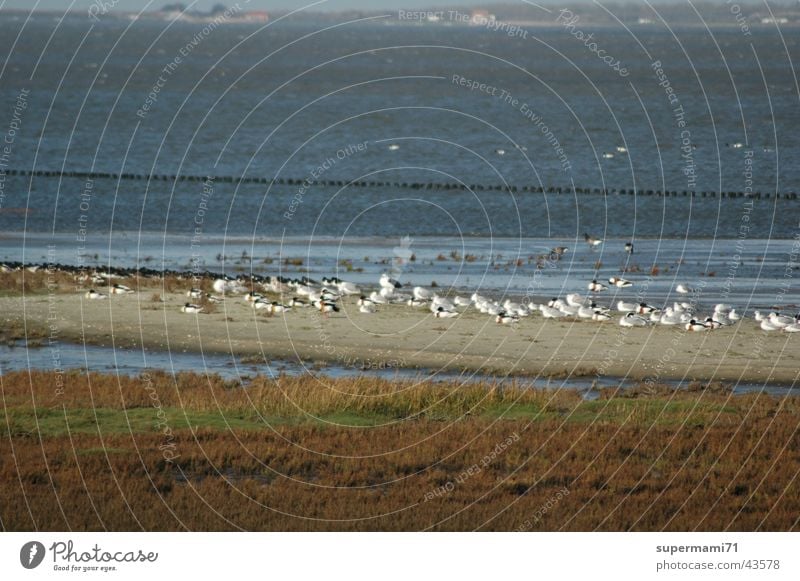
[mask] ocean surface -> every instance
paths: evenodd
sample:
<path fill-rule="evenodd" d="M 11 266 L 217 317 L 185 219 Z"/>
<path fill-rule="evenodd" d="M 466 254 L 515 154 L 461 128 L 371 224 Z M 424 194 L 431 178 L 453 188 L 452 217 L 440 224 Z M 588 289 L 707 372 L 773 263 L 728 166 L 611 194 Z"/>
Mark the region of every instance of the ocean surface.
<path fill-rule="evenodd" d="M 754 27 L 748 36 L 737 27 L 583 26 L 600 48 L 623 64 L 628 74 L 623 76 L 561 25 L 529 27 L 515 37 L 483 27 L 398 25 L 382 19 L 336 24 L 222 25 L 210 31 L 193 24 L 38 15 L 29 19 L 0 12 L 0 128 L 7 149 L 0 151 L 0 260 L 188 269 L 193 260 L 211 270 L 265 274 L 334 274 L 366 284 L 388 269 L 413 284 L 545 296 L 584 289 L 587 281 L 621 273 L 647 283 L 647 298 L 668 298 L 677 281 L 702 287 L 707 300 L 718 297 L 744 306 L 798 304 L 800 200 L 783 197 L 800 189 L 800 96 L 794 65 L 800 56 L 797 28 Z M 98 172 L 140 179 L 68 177 L 63 172 Z M 570 248 L 561 261 L 543 259 L 555 245 Z M 583 241 L 585 231 L 606 241 L 593 251 Z M 735 192 L 754 197 L 710 196 L 710 192 Z M 189 179 L 143 179 L 150 176 L 193 176 Z M 630 257 L 622 248 L 630 240 L 636 249 Z M 606 190 L 607 196 L 574 189 Z M 236 183 L 238 177 L 265 182 Z M 203 176 L 231 176 L 232 182 Z M 426 184 L 459 184 L 458 189 Z"/>

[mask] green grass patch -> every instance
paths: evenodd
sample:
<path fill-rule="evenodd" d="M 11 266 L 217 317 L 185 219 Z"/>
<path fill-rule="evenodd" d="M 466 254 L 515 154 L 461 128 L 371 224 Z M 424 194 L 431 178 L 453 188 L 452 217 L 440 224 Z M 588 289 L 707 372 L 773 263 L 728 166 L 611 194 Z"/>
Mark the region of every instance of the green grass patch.
<path fill-rule="evenodd" d="M 69 434 L 96 434 L 143 433 L 163 431 L 168 426 L 173 432 L 193 428 L 202 428 L 218 430 L 236 429 L 241 430 L 262 429 L 265 425 L 256 417 L 246 418 L 236 414 L 227 415 L 219 413 L 186 411 L 175 408 L 162 409 L 164 415 L 159 417 L 155 408 L 134 408 L 126 411 L 108 408 L 85 409 L 37 409 L 34 414 L 33 408 L 11 408 L 7 410 L 8 420 L 7 428 L 12 435 L 31 434 L 39 433 L 43 436 L 57 436 Z"/>
<path fill-rule="evenodd" d="M 327 423 L 347 426 L 362 427 L 371 427 L 387 423 L 393 420 L 393 418 L 375 414 L 361 414 L 346 411 L 330 414 L 320 417 L 320 420 Z M 309 421 L 315 422 L 314 418 L 309 418 Z"/>
<path fill-rule="evenodd" d="M 190 429 L 208 429 L 218 431 L 264 430 L 269 425 L 293 425 L 315 423 L 325 426 L 371 427 L 394 421 L 409 419 L 424 421 L 468 421 L 472 418 L 507 421 L 562 422 L 578 424 L 604 423 L 652 426 L 706 425 L 718 418 L 737 418 L 740 412 L 735 406 L 719 403 L 684 400 L 619 398 L 610 400 L 583 401 L 577 404 L 541 404 L 537 402 L 495 403 L 483 408 L 478 404 L 469 415 L 464 416 L 465 410 L 444 405 L 434 405 L 419 414 L 393 406 L 361 410 L 344 409 L 313 417 L 298 408 L 289 414 L 279 415 L 238 408 L 227 410 L 198 410 L 175 408 L 135 408 L 124 410 L 109 408 L 75 408 L 64 411 L 60 408 L 42 408 L 14 407 L 6 409 L 8 419 L 7 430 L 13 435 L 34 435 L 38 432 L 45 437 L 75 434 L 153 433 L 169 429 L 174 432 Z"/>
<path fill-rule="evenodd" d="M 483 415 L 489 418 L 495 419 L 512 420 L 534 420 L 541 421 L 545 419 L 553 419 L 557 414 L 552 411 L 544 411 L 541 405 L 534 403 L 522 403 L 509 405 L 503 404 L 497 404 L 489 407 Z"/>

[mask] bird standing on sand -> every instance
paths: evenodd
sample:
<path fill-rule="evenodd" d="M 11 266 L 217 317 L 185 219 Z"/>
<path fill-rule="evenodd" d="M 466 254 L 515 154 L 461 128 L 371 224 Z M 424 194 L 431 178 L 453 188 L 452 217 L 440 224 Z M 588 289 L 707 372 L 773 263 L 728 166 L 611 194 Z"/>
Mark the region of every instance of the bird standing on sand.
<path fill-rule="evenodd" d="M 505 312 L 500 312 L 495 318 L 495 322 L 498 324 L 511 324 L 519 322 L 520 318 L 519 316 L 509 314 Z"/>
<path fill-rule="evenodd" d="M 420 301 L 429 301 L 433 297 L 433 293 L 429 290 L 419 286 L 412 288 L 413 299 Z"/>
<path fill-rule="evenodd" d="M 365 295 L 362 294 L 358 300 L 357 301 L 357 305 L 360 306 L 369 305 L 373 305 L 376 303 L 369 298 Z"/>
<path fill-rule="evenodd" d="M 547 319 L 556 318 L 561 318 L 567 316 L 566 314 L 557 308 L 541 304 L 543 305 L 539 305 L 539 309 L 543 317 Z"/>
<path fill-rule="evenodd" d="M 182 313 L 191 314 L 195 314 L 202 313 L 203 309 L 201 306 L 187 302 L 184 306 L 180 309 Z"/>
<path fill-rule="evenodd" d="M 392 290 L 402 288 L 402 286 L 399 282 L 392 278 L 386 273 L 382 273 L 381 277 L 379 282 L 381 287 L 387 289 Z"/>
<path fill-rule="evenodd" d="M 339 307 L 335 303 L 331 302 L 322 301 L 318 301 L 316 305 L 315 305 L 323 314 L 327 315 L 332 312 L 338 312 L 340 311 Z"/>
<path fill-rule="evenodd" d="M 335 285 L 340 293 L 344 295 L 351 295 L 360 294 L 360 289 L 353 283 L 345 281 L 338 281 Z"/>
<path fill-rule="evenodd" d="M 649 320 L 636 314 L 635 312 L 629 312 L 621 318 L 618 324 L 623 327 L 642 327 L 647 326 L 651 323 Z"/>
<path fill-rule="evenodd" d="M 774 324 L 770 318 L 763 318 L 760 323 L 760 328 L 765 331 L 776 331 L 782 328 L 778 325 Z"/>
<path fill-rule="evenodd" d="M 584 238 L 587 244 L 592 248 L 599 246 L 604 241 L 601 239 L 599 239 L 592 236 L 587 233 L 584 233 Z"/>
<path fill-rule="evenodd" d="M 108 299 L 107 295 L 100 293 L 93 289 L 91 289 L 85 293 L 85 297 L 88 299 L 93 300 L 97 300 Z"/>
<path fill-rule="evenodd" d="M 710 330 L 710 327 L 703 323 L 699 322 L 694 319 L 692 319 L 684 326 L 687 331 L 699 332 L 697 331 L 706 331 Z"/>
<path fill-rule="evenodd" d="M 613 285 L 619 288 L 625 288 L 633 286 L 633 284 L 631 281 L 618 277 L 610 277 L 608 280 L 609 284 Z"/>
<path fill-rule="evenodd" d="M 800 332 L 800 320 L 797 320 L 799 321 L 795 323 L 782 328 L 783 333 L 784 332 L 793 333 Z"/>
<path fill-rule="evenodd" d="M 607 288 L 604 284 L 600 283 L 596 280 L 592 280 L 588 285 L 588 290 L 593 293 L 601 292 L 607 290 Z"/>
<path fill-rule="evenodd" d="M 626 253 L 630 255 L 634 253 L 634 247 L 633 243 L 629 242 L 625 244 L 625 249 Z"/>
<path fill-rule="evenodd" d="M 263 298 L 263 295 L 257 292 L 253 291 L 251 291 L 244 296 L 244 301 L 247 302 L 255 302 Z"/>
<path fill-rule="evenodd" d="M 433 315 L 437 318 L 449 318 L 458 317 L 459 313 L 452 311 L 446 310 L 443 306 L 439 306 Z"/>
<path fill-rule="evenodd" d="M 773 312 L 769 315 L 768 319 L 772 324 L 781 328 L 791 325 L 796 324 L 797 320 L 793 317 L 788 315 L 781 315 Z"/>
<path fill-rule="evenodd" d="M 641 302 L 635 310 L 637 314 L 643 315 L 647 315 L 660 311 L 657 308 L 646 304 L 647 303 Z"/>
<path fill-rule="evenodd" d="M 110 292 L 112 294 L 130 294 L 134 292 L 133 289 L 121 284 L 115 284 L 111 287 Z"/>

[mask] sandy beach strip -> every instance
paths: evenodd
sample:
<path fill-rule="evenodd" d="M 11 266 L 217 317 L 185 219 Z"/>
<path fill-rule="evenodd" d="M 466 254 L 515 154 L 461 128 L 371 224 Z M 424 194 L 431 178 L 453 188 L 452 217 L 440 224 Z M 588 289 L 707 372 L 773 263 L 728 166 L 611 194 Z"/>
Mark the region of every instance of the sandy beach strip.
<path fill-rule="evenodd" d="M 142 348 L 178 352 L 230 353 L 239 356 L 262 355 L 266 360 L 285 359 L 328 363 L 357 368 L 370 366 L 480 371 L 484 373 L 568 377 L 621 377 L 655 383 L 672 380 L 792 384 L 800 378 L 800 337 L 778 332 L 764 333 L 753 320 L 744 320 L 735 326 L 710 332 L 692 333 L 677 327 L 620 328 L 617 317 L 605 323 L 564 320 L 546 320 L 537 314 L 513 326 L 496 325 L 492 318 L 471 308 L 456 319 L 437 319 L 426 309 L 401 305 L 381 306 L 376 314 L 360 314 L 353 298 L 342 300 L 341 311 L 326 317 L 312 308 L 294 309 L 284 315 L 267 316 L 256 311 L 239 296 L 230 296 L 210 314 L 186 315 L 178 310 L 188 299 L 180 293 L 165 294 L 161 302 L 152 300 L 152 293 L 111 296 L 107 301 L 86 300 L 81 294 L 34 294 L 0 297 L 4 329 L 27 330 L 28 336 L 38 335 L 46 346 L 51 340 L 123 348 Z"/>

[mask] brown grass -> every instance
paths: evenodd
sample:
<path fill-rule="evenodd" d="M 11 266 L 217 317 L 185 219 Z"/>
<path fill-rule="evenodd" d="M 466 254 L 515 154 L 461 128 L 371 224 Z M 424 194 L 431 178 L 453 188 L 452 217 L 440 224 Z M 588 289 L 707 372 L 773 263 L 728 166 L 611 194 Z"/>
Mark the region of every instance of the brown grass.
<path fill-rule="evenodd" d="M 56 293 L 69 292 L 74 292 L 76 288 L 76 283 L 72 275 L 58 271 L 49 272 L 43 267 L 35 272 L 23 271 L 14 271 L 6 273 L 0 273 L 0 292 L 11 294 L 43 292 L 49 290 Z"/>
<path fill-rule="evenodd" d="M 199 301 L 194 301 L 198 304 L 203 308 L 205 314 L 209 314 L 217 312 L 217 303 L 210 300 L 208 298 L 205 294 Z"/>
<path fill-rule="evenodd" d="M 98 284 L 88 280 L 78 282 L 75 275 L 66 272 L 56 271 L 49 272 L 43 267 L 34 273 L 27 271 L 14 271 L 7 273 L 0 273 L 0 293 L 11 294 L 31 293 L 33 294 L 50 292 L 64 294 L 84 292 L 90 288 L 94 288 L 102 292 L 107 292 L 108 286 L 105 282 Z M 125 278 L 114 278 L 111 284 L 119 282 L 139 291 L 152 290 L 167 293 L 184 292 L 195 286 L 206 292 L 211 292 L 213 285 L 213 279 L 204 277 L 198 278 L 170 274 L 153 278 L 134 275 Z M 91 274 L 92 269 L 87 269 L 86 274 Z"/>
<path fill-rule="evenodd" d="M 369 379 L 326 380 L 324 384 L 309 378 L 258 379 L 245 390 L 216 376 L 151 374 L 149 379 L 68 373 L 63 379 L 64 394 L 58 396 L 54 374 L 23 372 L 0 377 L 5 412 L 0 447 L 0 520 L 5 530 L 421 530 L 511 530 L 521 526 L 530 530 L 797 530 L 800 511 L 798 430 L 800 414 L 799 399 L 752 395 L 731 397 L 722 390 L 676 393 L 663 389 L 617 395 L 607 390 L 597 402 L 585 402 L 574 392 L 549 392 L 482 385 L 402 384 Z M 168 413 L 170 434 L 157 426 L 155 401 Z M 89 409 L 96 420 L 82 423 L 80 411 Z M 35 408 L 38 429 L 23 418 Z M 515 434 L 519 437 L 498 453 L 497 446 Z M 559 494 L 557 503 L 542 514 L 541 508 Z M 379 425 L 365 428 L 362 419 Z M 313 421 L 305 412 L 325 418 Z"/>

